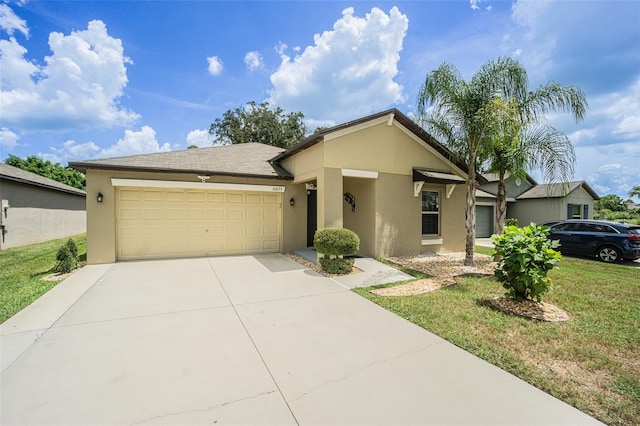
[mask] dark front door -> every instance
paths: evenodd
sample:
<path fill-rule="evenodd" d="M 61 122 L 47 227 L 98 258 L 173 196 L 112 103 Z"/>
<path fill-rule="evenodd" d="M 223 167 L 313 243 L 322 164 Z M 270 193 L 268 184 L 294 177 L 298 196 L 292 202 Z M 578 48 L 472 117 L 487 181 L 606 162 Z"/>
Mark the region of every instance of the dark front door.
<path fill-rule="evenodd" d="M 317 229 L 317 190 L 307 190 L 307 246 L 311 248 L 314 244 L 313 241 L 315 232 Z"/>

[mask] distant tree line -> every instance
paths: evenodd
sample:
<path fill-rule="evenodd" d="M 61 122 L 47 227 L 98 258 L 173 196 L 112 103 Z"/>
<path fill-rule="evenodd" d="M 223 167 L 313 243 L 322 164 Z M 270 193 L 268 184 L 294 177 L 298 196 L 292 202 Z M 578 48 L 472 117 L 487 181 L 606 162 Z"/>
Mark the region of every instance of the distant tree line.
<path fill-rule="evenodd" d="M 51 179 L 78 189 L 85 190 L 86 186 L 86 178 L 84 174 L 74 169 L 62 166 L 58 163 L 53 163 L 48 160 L 44 160 L 34 155 L 28 156 L 25 160 L 16 156 L 11 155 L 5 160 L 5 164 Z"/>

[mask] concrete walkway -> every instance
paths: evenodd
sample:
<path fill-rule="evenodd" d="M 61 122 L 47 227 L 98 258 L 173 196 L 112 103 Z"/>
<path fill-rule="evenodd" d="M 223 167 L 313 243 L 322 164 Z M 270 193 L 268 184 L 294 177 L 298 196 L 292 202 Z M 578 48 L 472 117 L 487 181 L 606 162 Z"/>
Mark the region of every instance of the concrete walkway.
<path fill-rule="evenodd" d="M 594 419 L 349 291 L 343 283 L 325 278 L 279 254 L 123 263 L 85 267 L 0 327 L 2 364 L 0 383 L 0 417 L 3 425 L 39 424 L 92 425 L 199 424 L 341 424 L 394 424 L 579 425 L 598 424 Z"/>

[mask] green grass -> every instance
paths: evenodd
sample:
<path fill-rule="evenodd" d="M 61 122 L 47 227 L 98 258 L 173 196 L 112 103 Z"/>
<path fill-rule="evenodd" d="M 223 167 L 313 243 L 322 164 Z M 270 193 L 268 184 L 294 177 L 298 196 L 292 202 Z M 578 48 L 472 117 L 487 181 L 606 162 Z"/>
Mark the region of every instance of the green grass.
<path fill-rule="evenodd" d="M 486 305 L 486 300 L 506 293 L 494 278 L 466 277 L 459 279 L 459 284 L 422 295 L 402 297 L 384 297 L 372 295 L 367 289 L 355 289 L 356 292 L 389 310 L 434 333 L 608 424 L 619 425 L 635 424 L 640 416 L 640 269 L 566 257 L 561 261 L 558 268 L 550 273 L 554 288 L 543 300 L 567 311 L 572 320 L 561 323 L 549 323 L 521 318 L 494 310 Z M 478 253 L 491 254 L 491 248 L 477 248 Z"/>
<path fill-rule="evenodd" d="M 45 281 L 41 279 L 51 273 L 56 261 L 56 255 L 58 250 L 69 238 L 65 238 L 37 244 L 0 251 L 0 323 L 4 322 L 59 283 L 59 281 Z M 86 234 L 72 237 L 78 248 L 78 253 L 81 261 L 86 260 Z"/>

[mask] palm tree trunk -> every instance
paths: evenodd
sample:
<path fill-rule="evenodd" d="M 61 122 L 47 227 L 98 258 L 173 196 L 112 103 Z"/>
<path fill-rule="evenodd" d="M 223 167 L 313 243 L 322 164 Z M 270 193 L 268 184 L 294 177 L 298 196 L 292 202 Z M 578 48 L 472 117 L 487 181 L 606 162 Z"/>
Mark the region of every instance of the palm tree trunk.
<path fill-rule="evenodd" d="M 505 176 L 501 175 L 498 184 L 498 189 L 496 197 L 496 234 L 501 235 L 504 233 L 504 229 L 505 225 L 507 204 L 506 199 L 506 190 L 504 181 L 504 177 Z"/>
<path fill-rule="evenodd" d="M 475 209 L 476 200 L 475 191 L 476 193 L 475 170 L 475 155 L 470 155 L 469 173 L 467 183 L 466 207 L 465 211 L 466 219 L 465 225 L 466 233 L 465 258 L 464 263 L 465 266 L 475 266 L 474 261 L 475 238 L 476 232 L 476 207 Z"/>

